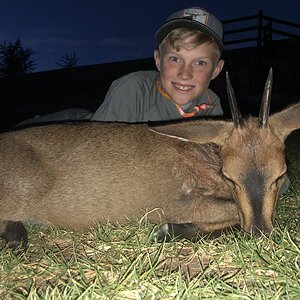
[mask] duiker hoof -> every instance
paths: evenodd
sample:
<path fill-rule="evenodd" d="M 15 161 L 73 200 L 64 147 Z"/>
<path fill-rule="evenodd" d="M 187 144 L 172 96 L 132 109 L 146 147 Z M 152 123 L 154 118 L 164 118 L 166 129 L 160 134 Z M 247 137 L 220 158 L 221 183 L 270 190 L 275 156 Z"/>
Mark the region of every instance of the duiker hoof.
<path fill-rule="evenodd" d="M 19 222 L 8 221 L 4 232 L 1 237 L 6 241 L 9 248 L 13 249 L 20 248 L 24 250 L 27 248 L 28 239 L 27 236 L 27 231 L 23 224 Z"/>
<path fill-rule="evenodd" d="M 165 224 L 161 226 L 154 232 L 154 239 L 159 242 L 163 242 L 165 241 L 167 242 L 171 240 L 171 237 L 169 233 L 169 224 Z"/>
<path fill-rule="evenodd" d="M 164 241 L 168 242 L 174 239 L 180 239 L 184 238 L 195 241 L 197 240 L 198 232 L 198 227 L 194 224 L 190 223 L 176 224 L 171 223 L 167 223 L 161 226 L 160 226 L 154 234 L 155 239 L 160 242 Z"/>

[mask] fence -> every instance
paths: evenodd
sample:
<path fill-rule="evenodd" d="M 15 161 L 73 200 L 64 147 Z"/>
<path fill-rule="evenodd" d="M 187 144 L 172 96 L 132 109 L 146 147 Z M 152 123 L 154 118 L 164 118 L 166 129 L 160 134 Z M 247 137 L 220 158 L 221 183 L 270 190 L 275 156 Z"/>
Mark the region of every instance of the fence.
<path fill-rule="evenodd" d="M 252 15 L 244 17 L 227 20 L 223 21 L 224 29 L 225 46 L 231 45 L 235 45 L 239 44 L 239 48 L 243 44 L 251 42 L 256 42 L 256 46 L 259 48 L 268 45 L 272 42 L 274 34 L 281 37 L 294 38 L 300 38 L 300 24 L 267 16 L 263 15 L 263 12 L 260 10 L 257 15 Z M 233 35 L 243 37 L 236 39 L 230 39 Z M 245 37 L 245 33 L 252 33 L 252 36 Z M 226 29 L 229 27 L 240 27 L 236 29 Z M 247 23 L 245 27 L 240 28 L 241 24 Z M 247 25 L 253 21 L 254 25 L 250 24 L 251 26 Z M 282 27 L 277 30 L 277 26 Z M 285 30 L 283 29 L 288 28 Z"/>

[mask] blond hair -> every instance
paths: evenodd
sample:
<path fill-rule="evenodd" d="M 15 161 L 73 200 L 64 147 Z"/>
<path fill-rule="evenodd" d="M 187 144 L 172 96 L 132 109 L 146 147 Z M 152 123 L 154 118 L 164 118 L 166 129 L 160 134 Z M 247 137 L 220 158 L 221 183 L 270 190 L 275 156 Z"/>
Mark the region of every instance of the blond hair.
<path fill-rule="evenodd" d="M 170 46 L 177 51 L 179 51 L 183 48 L 188 50 L 192 50 L 201 45 L 208 44 L 213 44 L 214 46 L 217 62 L 221 56 L 221 51 L 217 44 L 213 38 L 207 34 L 196 29 L 187 28 L 182 26 L 181 28 L 177 28 L 171 31 L 163 40 L 159 46 L 159 51 L 162 53 L 166 47 Z M 188 41 L 187 43 L 187 39 L 191 39 Z"/>

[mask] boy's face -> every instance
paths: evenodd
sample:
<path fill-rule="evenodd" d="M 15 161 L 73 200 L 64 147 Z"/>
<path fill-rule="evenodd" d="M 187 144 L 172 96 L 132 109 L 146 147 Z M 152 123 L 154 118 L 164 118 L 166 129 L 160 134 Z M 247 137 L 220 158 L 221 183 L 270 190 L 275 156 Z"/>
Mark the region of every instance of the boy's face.
<path fill-rule="evenodd" d="M 161 83 L 163 88 L 173 100 L 177 104 L 181 106 L 190 102 L 200 96 L 203 92 L 207 90 L 211 80 L 218 76 L 222 69 L 224 64 L 223 60 L 218 61 L 214 44 L 204 44 L 190 50 L 182 48 L 178 51 L 167 45 L 161 54 L 155 49 L 154 56 L 155 62 L 160 74 Z"/>

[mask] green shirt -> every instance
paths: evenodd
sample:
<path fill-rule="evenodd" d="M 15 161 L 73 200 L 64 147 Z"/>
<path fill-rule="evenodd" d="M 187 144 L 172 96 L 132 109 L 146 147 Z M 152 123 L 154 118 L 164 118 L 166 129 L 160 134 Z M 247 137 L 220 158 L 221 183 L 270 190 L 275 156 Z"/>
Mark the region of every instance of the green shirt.
<path fill-rule="evenodd" d="M 120 78 L 114 81 L 107 93 L 103 103 L 92 116 L 90 120 L 101 121 L 136 122 L 171 120 L 179 119 L 183 118 L 179 112 L 175 104 L 170 100 L 161 95 L 161 94 L 156 87 L 156 83 L 159 77 L 159 72 L 152 70 L 154 71 L 140 71 L 131 73 Z M 209 107 L 205 110 L 200 110 L 197 116 L 218 115 L 223 115 L 223 111 L 221 105 L 220 100 L 216 94 L 210 90 L 208 92 L 213 108 Z M 205 94 L 202 94 L 191 103 L 190 110 L 191 112 L 195 105 L 208 104 L 210 103 Z M 184 110 L 185 112 L 189 112 L 189 110 Z"/>

